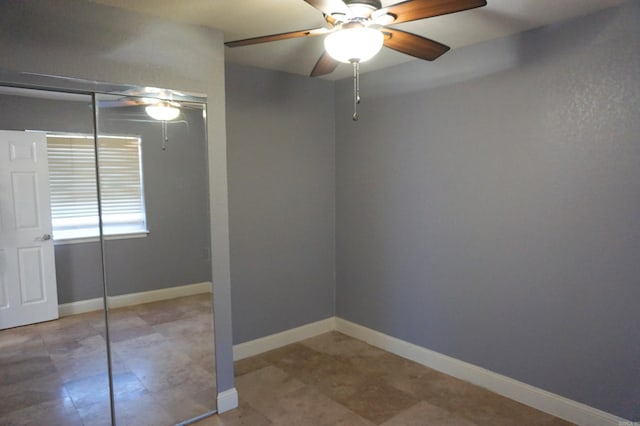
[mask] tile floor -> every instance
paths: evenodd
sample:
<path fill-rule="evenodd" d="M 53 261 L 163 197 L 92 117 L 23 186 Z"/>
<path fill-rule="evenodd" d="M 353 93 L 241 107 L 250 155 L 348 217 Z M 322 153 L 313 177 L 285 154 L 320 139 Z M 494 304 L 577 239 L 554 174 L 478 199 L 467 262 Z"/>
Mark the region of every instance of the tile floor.
<path fill-rule="evenodd" d="M 383 351 L 336 332 L 332 332 L 235 363 L 236 385 L 241 403 L 238 409 L 202 420 L 196 424 L 200 426 L 265 425 L 328 425 L 363 426 L 367 425 L 400 426 L 451 425 L 462 426 L 485 425 L 497 426 L 504 425 L 570 425 L 568 423 L 498 395 Z"/>
<path fill-rule="evenodd" d="M 424 425 L 569 425 L 564 421 L 373 347 L 334 331 L 235 363 L 236 384 L 240 397 L 240 408 L 205 419 L 195 424 L 202 426 L 260 425 L 366 425 L 401 426 Z M 215 399 L 211 310 L 209 294 L 112 310 L 111 331 L 118 425 L 170 425 L 213 409 Z M 90 313 L 0 332 L 0 425 L 109 425 L 108 389 L 102 313 Z"/>
<path fill-rule="evenodd" d="M 210 293 L 112 310 L 110 316 L 117 425 L 171 425 L 215 409 L 216 398 L 211 301 Z M 104 316 L 102 311 L 66 317 L 58 320 L 0 331 L 0 425 L 110 425 L 109 400 L 104 331 Z"/>

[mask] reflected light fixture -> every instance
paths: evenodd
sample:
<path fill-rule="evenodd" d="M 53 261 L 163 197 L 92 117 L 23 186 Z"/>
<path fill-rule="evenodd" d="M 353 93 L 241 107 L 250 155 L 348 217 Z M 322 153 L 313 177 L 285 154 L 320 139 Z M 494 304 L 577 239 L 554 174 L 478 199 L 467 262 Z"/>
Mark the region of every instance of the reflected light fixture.
<path fill-rule="evenodd" d="M 364 62 L 375 56 L 381 49 L 383 45 L 384 37 L 381 31 L 367 27 L 361 26 L 341 29 L 330 34 L 326 37 L 324 42 L 326 50 L 331 57 L 338 61 L 345 63 L 360 62 Z"/>
<path fill-rule="evenodd" d="M 160 102 L 153 105 L 149 105 L 145 107 L 146 113 L 152 118 L 159 121 L 170 121 L 176 119 L 180 113 L 180 109 L 174 106 L 168 102 Z"/>

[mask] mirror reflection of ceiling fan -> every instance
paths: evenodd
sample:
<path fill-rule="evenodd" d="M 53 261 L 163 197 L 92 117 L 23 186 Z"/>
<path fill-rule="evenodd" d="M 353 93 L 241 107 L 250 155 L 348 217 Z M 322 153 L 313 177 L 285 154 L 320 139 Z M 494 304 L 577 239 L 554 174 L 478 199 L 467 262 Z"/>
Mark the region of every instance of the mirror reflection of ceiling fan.
<path fill-rule="evenodd" d="M 155 120 L 162 121 L 171 121 L 176 119 L 180 115 L 180 102 L 151 98 L 122 97 L 114 100 L 98 100 L 99 107 L 104 108 L 136 107 L 144 105 L 146 114 Z"/>
<path fill-rule="evenodd" d="M 238 47 L 295 38 L 326 35 L 325 42 L 325 51 L 315 65 L 310 75 L 314 77 L 329 74 L 334 71 L 340 62 L 353 63 L 354 73 L 354 121 L 358 121 L 357 105 L 359 101 L 359 64 L 374 57 L 383 46 L 424 60 L 433 61 L 449 50 L 448 46 L 418 35 L 390 27 L 392 25 L 458 12 L 485 6 L 487 0 L 408 0 L 382 8 L 381 0 L 304 0 L 310 5 L 322 12 L 328 27 L 295 31 L 226 42 L 227 47 Z"/>
<path fill-rule="evenodd" d="M 167 126 L 169 122 L 173 122 L 180 117 L 182 104 L 178 101 L 145 97 L 119 96 L 113 96 L 113 99 L 100 99 L 96 101 L 99 108 L 112 108 L 117 109 L 131 107 L 143 107 L 146 114 L 152 120 L 126 117 L 126 122 L 160 122 L 162 134 L 162 151 L 166 150 L 169 139 Z M 184 121 L 176 121 L 179 123 L 185 123 L 188 128 L 188 123 Z"/>

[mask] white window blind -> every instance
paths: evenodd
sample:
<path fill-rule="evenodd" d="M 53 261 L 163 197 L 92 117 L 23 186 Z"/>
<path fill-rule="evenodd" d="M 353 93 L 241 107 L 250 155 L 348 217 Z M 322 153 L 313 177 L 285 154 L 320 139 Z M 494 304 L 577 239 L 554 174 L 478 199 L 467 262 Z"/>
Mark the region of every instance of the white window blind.
<path fill-rule="evenodd" d="M 54 240 L 93 237 L 99 235 L 97 196 L 93 137 L 69 135 L 47 135 L 53 233 Z M 99 136 L 100 177 L 103 221 L 105 235 L 113 235 L 146 232 L 146 219 L 144 203 L 140 150 L 140 139 L 135 137 Z"/>

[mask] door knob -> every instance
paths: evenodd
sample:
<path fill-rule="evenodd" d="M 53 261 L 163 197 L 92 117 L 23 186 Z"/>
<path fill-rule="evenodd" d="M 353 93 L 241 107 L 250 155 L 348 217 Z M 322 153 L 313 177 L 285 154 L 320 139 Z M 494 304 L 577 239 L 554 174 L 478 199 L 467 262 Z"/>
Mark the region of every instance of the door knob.
<path fill-rule="evenodd" d="M 40 238 L 44 241 L 50 240 L 52 238 L 50 234 L 45 234 Z"/>

